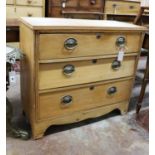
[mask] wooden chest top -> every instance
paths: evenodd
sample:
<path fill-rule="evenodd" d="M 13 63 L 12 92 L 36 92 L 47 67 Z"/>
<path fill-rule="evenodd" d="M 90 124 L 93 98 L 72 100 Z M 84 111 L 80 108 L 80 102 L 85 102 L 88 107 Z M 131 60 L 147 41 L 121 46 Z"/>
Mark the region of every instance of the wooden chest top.
<path fill-rule="evenodd" d="M 139 26 L 132 24 L 123 22 L 104 20 L 94 20 L 72 19 L 54 18 L 48 18 L 28 17 L 24 17 L 20 20 L 30 28 L 34 30 L 64 30 L 68 29 L 77 30 L 95 30 L 114 31 L 119 31 L 117 30 L 124 31 L 146 31 L 146 28 L 141 26 Z"/>

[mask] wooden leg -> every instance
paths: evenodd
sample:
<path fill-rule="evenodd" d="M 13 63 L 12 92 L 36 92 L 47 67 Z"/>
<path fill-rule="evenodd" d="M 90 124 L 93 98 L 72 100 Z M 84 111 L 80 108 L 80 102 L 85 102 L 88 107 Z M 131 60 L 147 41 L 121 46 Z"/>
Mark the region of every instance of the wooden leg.
<path fill-rule="evenodd" d="M 127 110 L 121 109 L 120 110 L 121 115 L 123 115 L 127 114 Z"/>
<path fill-rule="evenodd" d="M 148 82 L 149 80 L 149 56 L 147 56 L 147 60 L 146 69 L 145 71 L 143 80 L 141 89 L 140 94 L 139 96 L 137 105 L 136 110 L 136 111 L 137 116 L 141 108 L 143 99 L 145 94 L 145 90 Z"/>
<path fill-rule="evenodd" d="M 48 127 L 47 127 L 42 124 L 35 124 L 32 128 L 32 138 L 35 139 L 39 139 L 43 137 L 45 132 L 46 131 Z"/>
<path fill-rule="evenodd" d="M 144 11 L 144 8 L 140 8 L 139 12 L 134 21 L 134 24 L 137 24 L 139 21 Z"/>
<path fill-rule="evenodd" d="M 123 115 L 127 114 L 128 108 L 129 107 L 124 107 L 119 109 L 121 114 L 122 115 Z"/>

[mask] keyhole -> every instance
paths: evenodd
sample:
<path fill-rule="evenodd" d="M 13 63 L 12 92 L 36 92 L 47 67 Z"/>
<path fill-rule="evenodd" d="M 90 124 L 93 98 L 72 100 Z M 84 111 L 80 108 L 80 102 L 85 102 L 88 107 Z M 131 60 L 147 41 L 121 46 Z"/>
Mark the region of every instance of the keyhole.
<path fill-rule="evenodd" d="M 94 58 L 92 61 L 93 64 L 96 64 L 97 62 L 96 58 L 95 60 Z"/>
<path fill-rule="evenodd" d="M 92 86 L 88 89 L 93 90 L 94 90 L 94 88 L 96 87 Z"/>

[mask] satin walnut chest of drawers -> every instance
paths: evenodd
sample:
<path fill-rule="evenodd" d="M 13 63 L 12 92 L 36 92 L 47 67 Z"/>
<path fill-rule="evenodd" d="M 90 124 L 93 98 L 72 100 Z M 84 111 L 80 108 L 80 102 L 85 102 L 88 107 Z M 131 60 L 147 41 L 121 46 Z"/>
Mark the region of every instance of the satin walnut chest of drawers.
<path fill-rule="evenodd" d="M 86 119 L 101 116 L 115 109 L 119 109 L 121 113 L 127 112 L 128 104 L 130 97 L 136 69 L 144 32 L 145 32 L 145 28 L 131 24 L 113 21 L 98 21 L 90 20 L 68 19 L 46 18 L 32 18 L 26 17 L 21 19 L 20 28 L 20 47 L 25 56 L 22 60 L 21 65 L 21 87 L 23 107 L 27 117 L 30 122 L 32 129 L 32 134 L 34 139 L 41 138 L 46 130 L 51 125 L 66 124 L 80 121 Z M 120 61 L 120 52 L 125 53 Z"/>

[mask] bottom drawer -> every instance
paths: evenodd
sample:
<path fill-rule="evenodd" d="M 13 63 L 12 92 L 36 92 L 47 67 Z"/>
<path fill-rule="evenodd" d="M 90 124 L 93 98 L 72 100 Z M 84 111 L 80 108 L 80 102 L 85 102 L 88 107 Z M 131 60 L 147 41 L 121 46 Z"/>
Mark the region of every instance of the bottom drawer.
<path fill-rule="evenodd" d="M 131 79 L 125 79 L 114 81 L 94 83 L 83 86 L 79 86 L 78 88 L 67 88 L 65 91 L 65 88 L 53 92 L 45 93 L 40 93 L 39 98 L 38 109 L 37 113 L 38 115 L 38 119 L 44 119 L 51 118 L 68 115 L 77 111 L 86 110 L 100 106 L 102 106 L 112 104 L 123 101 L 125 101 L 129 100 L 130 95 L 132 87 L 133 79 L 129 78 Z"/>

